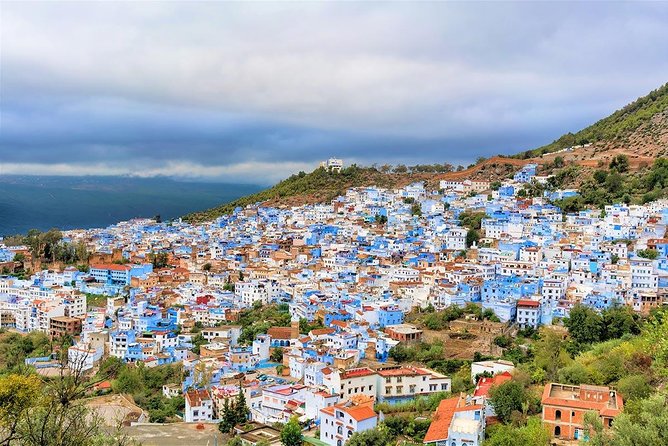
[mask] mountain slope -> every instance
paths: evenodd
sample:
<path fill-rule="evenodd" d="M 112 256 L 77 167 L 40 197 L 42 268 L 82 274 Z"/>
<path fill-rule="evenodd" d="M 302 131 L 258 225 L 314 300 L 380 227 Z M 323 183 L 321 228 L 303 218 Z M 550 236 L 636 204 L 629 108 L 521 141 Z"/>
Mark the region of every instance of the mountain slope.
<path fill-rule="evenodd" d="M 607 117 L 600 120 L 590 126 L 575 133 L 567 133 L 551 143 L 538 148 L 520 153 L 515 157 L 524 159 L 536 157 L 570 147 L 589 144 L 598 151 L 615 150 L 624 150 L 630 155 L 653 157 L 660 156 L 668 153 L 668 83 L 638 99 Z"/>

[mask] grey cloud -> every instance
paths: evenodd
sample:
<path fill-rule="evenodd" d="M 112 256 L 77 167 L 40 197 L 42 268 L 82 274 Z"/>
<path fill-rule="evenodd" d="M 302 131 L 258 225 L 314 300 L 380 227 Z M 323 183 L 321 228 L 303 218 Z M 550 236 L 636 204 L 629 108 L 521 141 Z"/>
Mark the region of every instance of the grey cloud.
<path fill-rule="evenodd" d="M 246 162 L 288 162 L 290 166 L 307 165 L 333 153 L 362 162 L 430 162 L 451 160 L 467 162 L 479 155 L 513 152 L 545 143 L 566 131 L 580 128 L 665 82 L 668 77 L 668 7 L 660 3 L 493 3 L 295 3 L 3 2 L 0 153 L 4 162 L 16 165 L 61 163 L 107 165 L 111 172 L 126 163 L 148 171 L 151 166 L 202 165 L 231 166 Z"/>

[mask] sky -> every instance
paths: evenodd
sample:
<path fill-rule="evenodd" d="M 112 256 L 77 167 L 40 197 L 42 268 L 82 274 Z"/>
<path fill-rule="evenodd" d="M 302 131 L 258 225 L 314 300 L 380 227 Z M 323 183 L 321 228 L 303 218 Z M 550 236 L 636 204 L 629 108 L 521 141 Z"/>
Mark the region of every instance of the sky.
<path fill-rule="evenodd" d="M 214 181 L 270 184 L 300 170 L 310 171 L 329 156 L 341 157 L 346 164 L 470 163 L 478 157 L 514 153 L 549 143 L 565 132 L 579 130 L 668 81 L 668 2 L 227 2 L 123 1 L 85 2 L 0 1 L 0 174 L 166 176 Z"/>

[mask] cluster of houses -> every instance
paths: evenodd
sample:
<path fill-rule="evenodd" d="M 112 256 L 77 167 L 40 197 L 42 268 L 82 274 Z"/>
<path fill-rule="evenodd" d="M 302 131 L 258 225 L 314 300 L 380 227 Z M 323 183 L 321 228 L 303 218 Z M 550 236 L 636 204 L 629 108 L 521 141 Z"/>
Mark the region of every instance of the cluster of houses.
<path fill-rule="evenodd" d="M 484 181 L 442 181 L 438 190 L 428 190 L 421 182 L 393 190 L 369 187 L 351 189 L 329 203 L 280 208 L 252 205 L 205 224 L 194 225 L 181 221 L 160 223 L 140 218 L 101 229 L 65 231 L 65 241 L 84 242 L 93 254 L 87 272 L 70 266 L 60 271 L 40 270 L 24 281 L 12 276 L 0 277 L 0 326 L 22 332 L 41 331 L 55 338 L 69 334 L 76 342 L 69 351 L 70 363 L 92 370 L 100 359 L 109 356 L 148 366 L 182 363 L 184 379 L 180 386 L 165 386 L 164 396 L 185 395 L 185 422 L 217 421 L 224 401 L 243 391 L 254 422 L 270 424 L 294 417 L 320 426 L 320 439 L 331 446 L 342 446 L 353 433 L 374 427 L 384 416 L 374 410 L 374 403 L 402 401 L 451 389 L 451 378 L 422 367 L 391 366 L 387 355 L 395 345 L 421 340 L 422 330 L 405 322 L 404 315 L 416 308 L 442 309 L 474 303 L 494 313 L 501 322 L 529 328 L 558 323 L 579 302 L 600 311 L 614 305 L 626 305 L 643 314 L 664 303 L 668 284 L 668 204 L 663 200 L 642 205 L 611 205 L 602 210 L 565 214 L 546 197 L 522 198 L 517 196 L 527 182 L 538 181 L 535 165 L 528 165 L 497 188 Z M 485 397 L 492 384 L 511 377 L 512 364 L 473 364 L 477 374 L 487 372 L 474 393 L 442 400 L 424 443 L 439 445 L 479 445 L 491 413 Z M 595 409 L 607 423 L 622 409 L 621 397 L 608 389 L 550 384 L 543 395 L 544 419 L 556 437 L 573 439 L 582 435 L 582 410 Z M 290 312 L 291 325 L 271 328 L 248 339 L 238 318 L 243 310 L 273 303 Z M 463 212 L 483 214 L 477 240 L 467 242 L 469 229 L 461 226 L 459 218 Z M 20 253 L 30 260 L 28 248 L 0 245 L 0 260 L 7 260 Z M 90 296 L 103 297 L 98 305 L 85 305 Z M 271 360 L 278 348 L 283 353 L 280 365 Z M 164 255 L 166 265 L 155 264 L 156 253 Z M 338 169 L 340 160 L 328 160 L 328 167 Z M 283 367 L 279 376 L 274 375 L 277 364 Z M 302 325 L 322 327 L 299 330 Z M 562 197 L 574 192 L 560 191 Z"/>

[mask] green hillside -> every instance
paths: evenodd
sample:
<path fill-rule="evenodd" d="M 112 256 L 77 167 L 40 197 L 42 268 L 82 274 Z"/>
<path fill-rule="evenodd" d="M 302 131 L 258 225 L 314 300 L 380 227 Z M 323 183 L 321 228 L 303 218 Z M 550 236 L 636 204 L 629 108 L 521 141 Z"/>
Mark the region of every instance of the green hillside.
<path fill-rule="evenodd" d="M 344 193 L 347 188 L 375 185 L 381 187 L 394 187 L 394 174 L 384 173 L 372 167 L 361 167 L 353 165 L 344 169 L 339 173 L 329 171 L 322 166 L 310 173 L 301 172 L 290 177 L 269 188 L 253 194 L 245 196 L 228 203 L 206 210 L 185 215 L 184 219 L 190 222 L 199 222 L 211 220 L 232 212 L 237 207 L 244 207 L 255 203 L 276 200 L 280 200 L 284 203 L 289 203 L 291 197 L 295 198 L 295 203 L 325 201 L 330 200 Z"/>
<path fill-rule="evenodd" d="M 622 139 L 627 137 L 657 114 L 668 110 L 668 83 L 638 99 L 607 117 L 602 119 L 590 126 L 575 133 L 567 133 L 551 143 L 544 146 L 518 154 L 514 157 L 522 159 L 531 158 L 577 145 Z"/>

